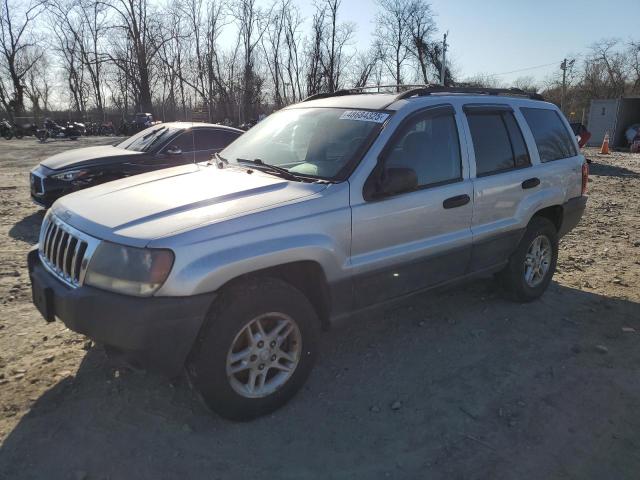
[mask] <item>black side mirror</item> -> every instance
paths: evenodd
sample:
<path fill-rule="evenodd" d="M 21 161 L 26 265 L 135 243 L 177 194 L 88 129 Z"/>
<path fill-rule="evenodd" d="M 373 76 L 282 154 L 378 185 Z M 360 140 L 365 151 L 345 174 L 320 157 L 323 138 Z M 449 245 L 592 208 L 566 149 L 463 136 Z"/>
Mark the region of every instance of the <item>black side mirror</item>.
<path fill-rule="evenodd" d="M 416 189 L 418 185 L 417 173 L 412 168 L 403 168 L 395 167 L 385 169 L 383 172 L 379 189 L 378 188 L 377 196 L 388 196 L 410 191 Z"/>

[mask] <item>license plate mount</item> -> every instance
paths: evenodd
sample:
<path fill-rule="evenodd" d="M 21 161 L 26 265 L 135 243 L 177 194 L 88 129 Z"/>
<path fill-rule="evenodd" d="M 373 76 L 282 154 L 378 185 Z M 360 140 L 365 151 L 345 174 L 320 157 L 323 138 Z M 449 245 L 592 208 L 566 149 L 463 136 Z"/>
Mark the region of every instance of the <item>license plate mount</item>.
<path fill-rule="evenodd" d="M 50 288 L 41 286 L 35 278 L 32 278 L 32 294 L 33 302 L 38 310 L 47 322 L 53 322 L 55 319 L 55 315 L 53 297 L 53 290 Z"/>

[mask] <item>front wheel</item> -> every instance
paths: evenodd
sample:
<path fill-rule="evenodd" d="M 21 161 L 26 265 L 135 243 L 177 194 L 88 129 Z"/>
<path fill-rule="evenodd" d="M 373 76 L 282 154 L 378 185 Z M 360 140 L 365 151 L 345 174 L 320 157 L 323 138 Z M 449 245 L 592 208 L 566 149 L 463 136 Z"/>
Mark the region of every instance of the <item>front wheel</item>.
<path fill-rule="evenodd" d="M 555 225 L 549 220 L 543 217 L 534 217 L 530 222 L 518 246 L 512 255 L 507 266 L 499 275 L 501 282 L 511 297 L 518 301 L 528 302 L 538 298 L 542 295 L 550 283 L 556 268 L 558 253 L 558 235 Z"/>
<path fill-rule="evenodd" d="M 7 140 L 11 140 L 13 137 L 13 136 L 12 132 L 8 131 L 7 131 L 3 133 L 3 137 Z"/>
<path fill-rule="evenodd" d="M 276 278 L 260 278 L 238 284 L 224 291 L 214 306 L 193 353 L 188 369 L 193 382 L 210 408 L 225 418 L 236 420 L 247 420 L 270 413 L 285 404 L 304 384 L 313 366 L 316 354 L 319 321 L 316 312 L 306 297 L 296 287 Z"/>

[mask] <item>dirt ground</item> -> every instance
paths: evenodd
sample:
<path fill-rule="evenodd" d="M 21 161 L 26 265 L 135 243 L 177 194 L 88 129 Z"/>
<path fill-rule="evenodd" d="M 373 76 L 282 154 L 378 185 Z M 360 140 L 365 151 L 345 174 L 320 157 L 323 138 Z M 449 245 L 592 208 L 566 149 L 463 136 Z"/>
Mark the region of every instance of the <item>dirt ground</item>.
<path fill-rule="evenodd" d="M 305 388 L 290 404 L 272 415 L 249 423 L 231 423 L 209 413 L 182 379 L 173 384 L 158 376 L 111 366 L 102 349 L 57 323 L 45 324 L 31 304 L 26 259 L 27 250 L 36 243 L 42 212 L 29 201 L 28 171 L 42 159 L 63 149 L 98 143 L 111 143 L 114 139 L 82 139 L 76 143 L 59 141 L 40 145 L 33 140 L 0 142 L 0 479 L 4 479 L 327 478 L 526 479 L 638 479 L 640 471 L 640 155 L 585 153 L 592 159 L 589 208 L 581 224 L 562 241 L 558 273 L 543 299 L 524 306 L 507 301 L 491 279 L 418 296 L 323 334 L 320 359 Z"/>

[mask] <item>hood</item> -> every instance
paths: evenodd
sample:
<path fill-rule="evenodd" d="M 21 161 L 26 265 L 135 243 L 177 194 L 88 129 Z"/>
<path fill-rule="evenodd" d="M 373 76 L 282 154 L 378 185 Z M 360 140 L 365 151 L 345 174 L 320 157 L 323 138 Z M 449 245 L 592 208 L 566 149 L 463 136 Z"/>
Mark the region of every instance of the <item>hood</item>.
<path fill-rule="evenodd" d="M 52 212 L 74 227 L 92 236 L 135 246 L 143 246 L 152 240 L 197 227 L 230 219 L 292 201 L 315 194 L 324 189 L 326 185 L 287 181 L 280 178 L 256 171 L 249 175 L 245 169 L 223 168 L 191 164 L 134 176 L 82 190 L 63 197 L 54 204 Z"/>
<path fill-rule="evenodd" d="M 74 149 L 65 151 L 52 156 L 44 160 L 41 164 L 50 169 L 56 170 L 82 166 L 87 164 L 100 163 L 112 157 L 118 157 L 137 156 L 144 152 L 139 152 L 108 145 L 109 146 L 97 146 Z"/>

